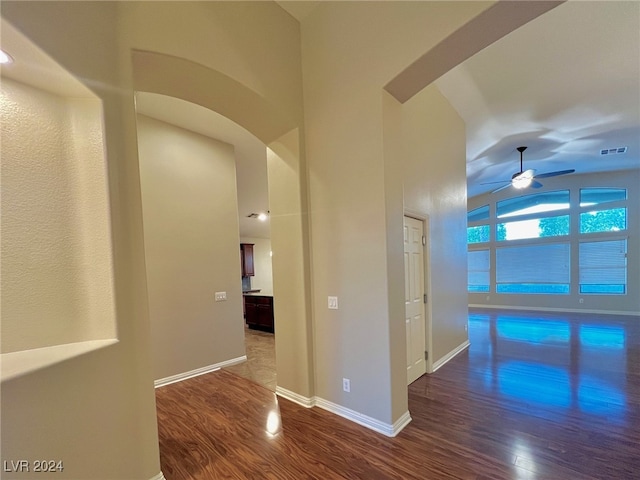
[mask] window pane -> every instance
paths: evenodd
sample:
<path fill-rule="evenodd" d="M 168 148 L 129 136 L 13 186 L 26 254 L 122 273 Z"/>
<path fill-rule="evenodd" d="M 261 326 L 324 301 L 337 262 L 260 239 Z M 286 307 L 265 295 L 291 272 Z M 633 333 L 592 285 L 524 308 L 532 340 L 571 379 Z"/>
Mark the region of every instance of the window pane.
<path fill-rule="evenodd" d="M 468 212 L 468 222 L 473 222 L 482 220 L 489 219 L 489 204 L 484 206 L 480 207 Z"/>
<path fill-rule="evenodd" d="M 497 225 L 496 238 L 499 241 L 536 238 L 570 235 L 570 227 L 569 214 L 564 216 L 550 217 L 539 219 L 534 219 L 508 222 Z"/>
<path fill-rule="evenodd" d="M 497 218 L 501 218 L 543 212 L 562 210 L 569 208 L 569 190 L 563 190 L 529 195 L 508 199 L 498 202 L 496 206 L 497 210 Z"/>
<path fill-rule="evenodd" d="M 468 292 L 489 292 L 490 278 L 490 255 L 489 250 L 476 250 L 468 252 Z"/>
<path fill-rule="evenodd" d="M 585 206 L 596 205 L 613 201 L 626 200 L 627 196 L 627 192 L 626 189 L 612 188 L 586 188 L 584 189 L 580 189 L 580 206 Z"/>
<path fill-rule="evenodd" d="M 626 230 L 627 208 L 616 208 L 618 209 L 613 209 L 580 213 L 580 233 L 608 232 Z"/>
<path fill-rule="evenodd" d="M 570 243 L 559 243 L 558 244 L 534 245 L 496 248 L 496 289 L 497 293 L 540 294 L 568 294 L 570 282 Z"/>
<path fill-rule="evenodd" d="M 468 243 L 470 244 L 474 243 L 489 242 L 490 230 L 489 225 L 479 225 L 481 226 L 468 227 L 467 230 Z"/>
<path fill-rule="evenodd" d="M 581 242 L 579 248 L 579 273 L 580 293 L 591 294 L 626 294 L 627 267 L 626 263 L 627 239 L 590 242 Z"/>

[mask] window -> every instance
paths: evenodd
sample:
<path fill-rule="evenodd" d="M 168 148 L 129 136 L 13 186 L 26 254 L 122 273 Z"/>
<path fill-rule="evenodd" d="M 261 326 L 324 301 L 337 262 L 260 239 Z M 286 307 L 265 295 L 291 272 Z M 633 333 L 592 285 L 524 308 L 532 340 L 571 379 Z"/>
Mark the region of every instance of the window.
<path fill-rule="evenodd" d="M 612 187 L 588 187 L 527 194 L 501 200 L 468 211 L 468 293 L 473 294 L 491 292 L 504 295 L 538 295 L 571 296 L 568 301 L 577 302 L 582 295 L 627 295 L 628 291 L 636 289 L 636 284 L 628 284 L 627 263 L 638 264 L 638 251 L 627 252 L 629 238 L 634 239 L 628 231 L 634 230 L 639 207 L 635 202 L 629 201 L 627 189 Z"/>
<path fill-rule="evenodd" d="M 485 205 L 468 212 L 467 222 L 469 223 L 484 220 L 489 219 L 489 205 Z"/>
<path fill-rule="evenodd" d="M 586 242 L 580 242 L 579 249 L 579 275 L 580 293 L 587 294 L 626 294 L 627 268 L 626 264 L 627 242 L 626 238 L 618 240 L 613 240 Z"/>
<path fill-rule="evenodd" d="M 473 250 L 468 252 L 468 292 L 490 292 L 490 251 L 486 249 L 484 250 Z"/>
<path fill-rule="evenodd" d="M 627 193 L 626 189 L 612 188 L 599 188 L 586 188 L 580 189 L 580 205 L 581 207 L 601 204 L 616 201 L 622 201 L 627 199 Z"/>
<path fill-rule="evenodd" d="M 481 225 L 477 226 L 467 227 L 467 242 L 470 244 L 475 243 L 488 242 L 490 238 L 490 229 L 489 225 Z"/>
<path fill-rule="evenodd" d="M 616 208 L 614 209 L 585 212 L 580 214 L 580 233 L 613 232 L 624 230 L 627 228 L 627 208 Z"/>
<path fill-rule="evenodd" d="M 570 231 L 570 226 L 569 215 L 562 216 L 539 218 L 501 223 L 496 225 L 496 240 L 502 241 L 560 236 L 569 235 Z"/>
<path fill-rule="evenodd" d="M 561 210 L 565 210 L 569 208 L 569 190 L 558 191 L 522 196 L 497 202 L 496 209 L 498 218 L 517 216 L 538 213 Z"/>
<path fill-rule="evenodd" d="M 568 294 L 570 290 L 570 243 L 553 243 L 551 244 L 531 245 L 508 247 L 501 247 L 496 249 L 496 292 L 514 294 Z"/>

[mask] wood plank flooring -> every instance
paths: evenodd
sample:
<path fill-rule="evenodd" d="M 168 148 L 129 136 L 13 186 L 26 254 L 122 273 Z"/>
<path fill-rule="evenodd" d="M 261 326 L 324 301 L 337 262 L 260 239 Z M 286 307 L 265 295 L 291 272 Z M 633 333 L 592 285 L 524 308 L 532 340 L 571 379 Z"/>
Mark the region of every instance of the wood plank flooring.
<path fill-rule="evenodd" d="M 318 408 L 306 409 L 279 397 L 264 387 L 224 370 L 163 387 L 156 390 L 162 471 L 168 480 L 205 479 L 496 479 L 548 479 L 553 480 L 640 479 L 640 319 L 631 316 L 561 315 L 510 311 L 470 310 L 469 321 L 470 348 L 433 374 L 421 377 L 409 387 L 409 407 L 413 421 L 395 438 L 388 438 Z"/>

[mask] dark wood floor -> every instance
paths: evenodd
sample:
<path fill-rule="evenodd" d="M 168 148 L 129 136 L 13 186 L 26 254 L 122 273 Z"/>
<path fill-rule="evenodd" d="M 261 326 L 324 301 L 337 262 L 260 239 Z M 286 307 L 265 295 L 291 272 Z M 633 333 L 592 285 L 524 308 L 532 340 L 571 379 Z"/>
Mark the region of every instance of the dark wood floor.
<path fill-rule="evenodd" d="M 640 321 L 639 317 L 580 315 L 558 315 L 510 311 L 472 310 L 468 318 L 471 347 L 432 375 L 421 377 L 409 387 L 409 407 L 413 421 L 395 438 L 388 438 L 317 408 L 307 409 L 277 397 L 268 389 L 224 370 L 157 389 L 157 400 L 162 470 L 167 480 L 232 478 L 237 479 L 522 479 L 640 479 Z"/>

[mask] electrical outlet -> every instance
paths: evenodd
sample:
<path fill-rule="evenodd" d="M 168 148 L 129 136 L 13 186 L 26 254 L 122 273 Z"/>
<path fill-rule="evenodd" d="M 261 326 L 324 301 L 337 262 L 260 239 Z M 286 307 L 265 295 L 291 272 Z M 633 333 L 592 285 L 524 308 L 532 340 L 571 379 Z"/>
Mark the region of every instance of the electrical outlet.
<path fill-rule="evenodd" d="M 217 302 L 222 301 L 226 301 L 227 299 L 226 292 L 215 292 L 215 301 Z"/>
<path fill-rule="evenodd" d="M 338 309 L 338 297 L 334 296 L 328 296 L 328 308 L 331 309 Z"/>
<path fill-rule="evenodd" d="M 343 378 L 343 391 L 348 392 L 350 392 L 350 379 L 346 378 Z"/>

